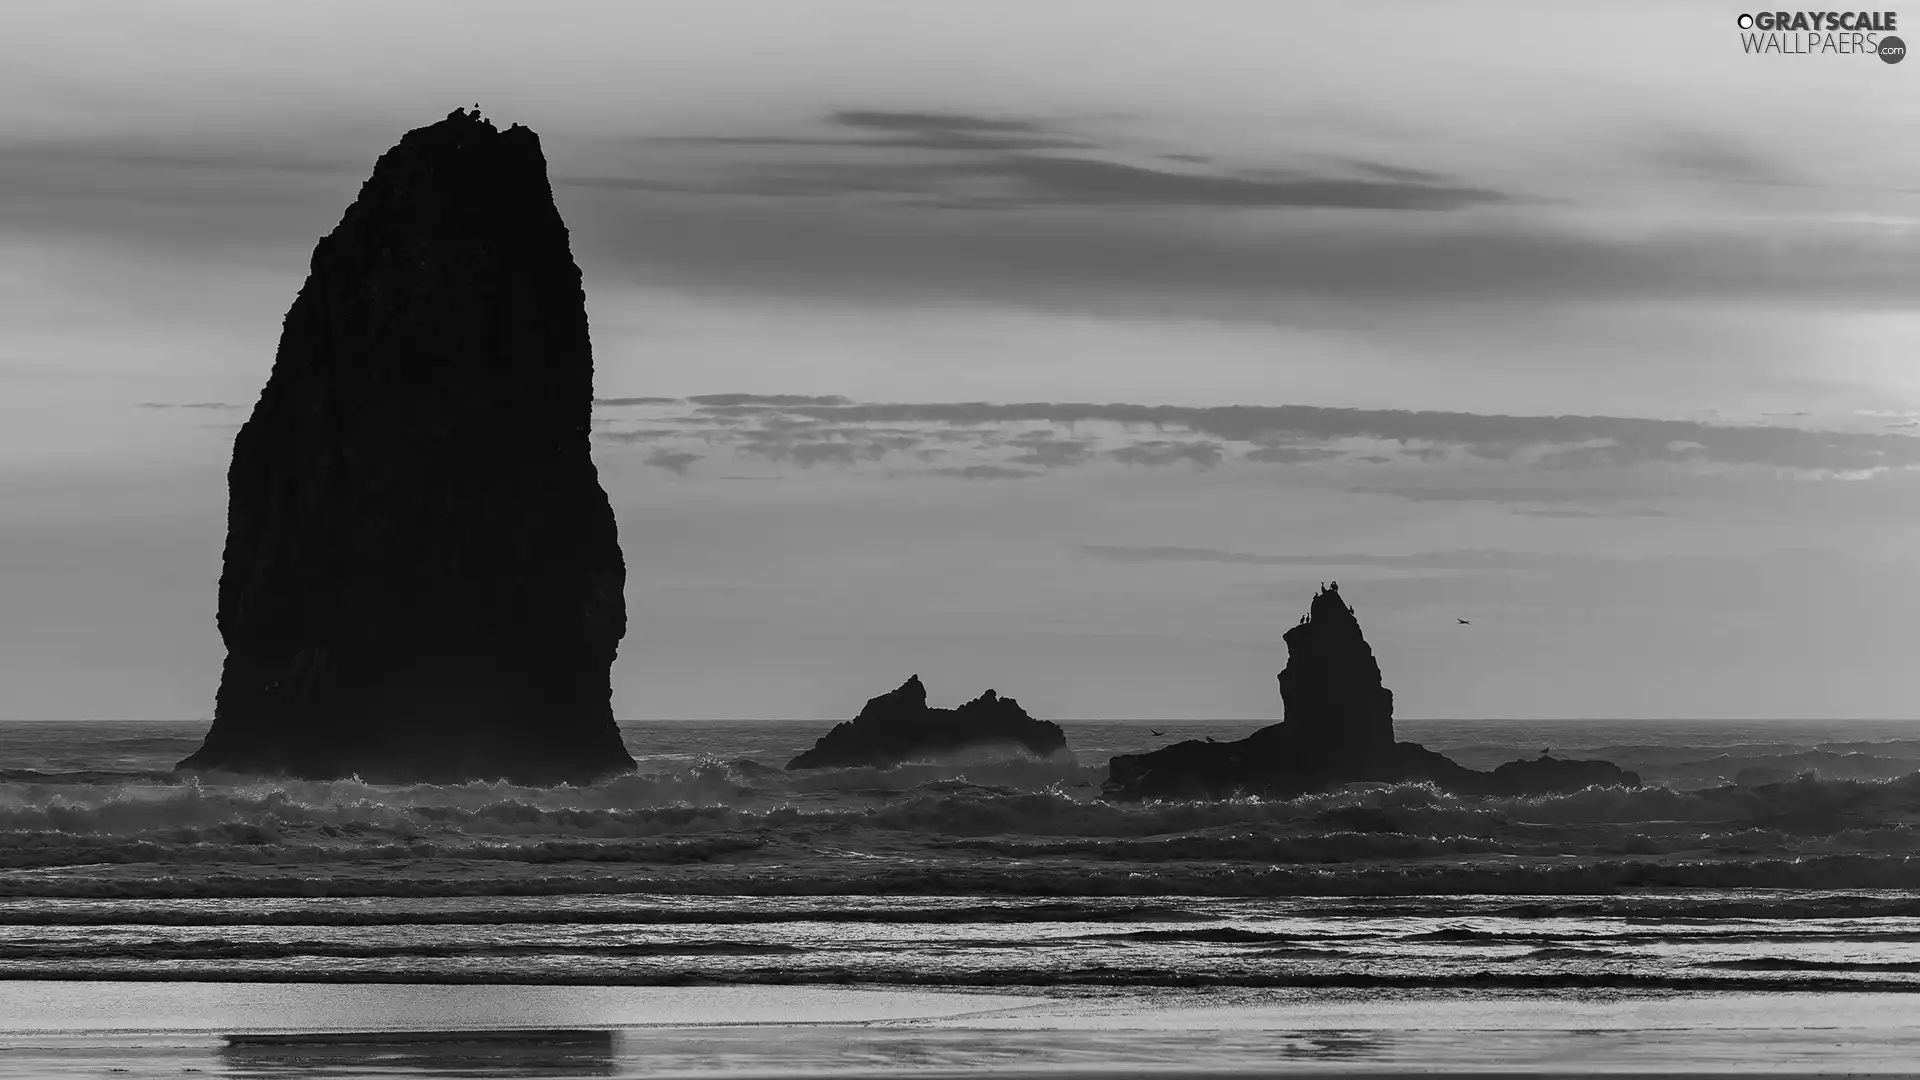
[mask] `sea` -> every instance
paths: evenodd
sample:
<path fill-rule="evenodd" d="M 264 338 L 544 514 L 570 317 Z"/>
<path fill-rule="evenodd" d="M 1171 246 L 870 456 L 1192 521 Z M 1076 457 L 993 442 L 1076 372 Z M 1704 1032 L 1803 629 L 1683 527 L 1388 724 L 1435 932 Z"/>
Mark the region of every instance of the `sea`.
<path fill-rule="evenodd" d="M 171 766 L 198 746 L 206 722 L 0 723 L 0 1077 L 69 1075 L 398 1076 L 1116 1075 L 1513 1073 L 1920 1073 L 1920 721 L 1414 720 L 1396 731 L 1477 768 L 1537 755 L 1605 758 L 1639 773 L 1645 784 L 1532 798 L 1467 798 L 1416 785 L 1360 785 L 1312 797 L 1108 804 L 1098 798 L 1107 758 L 1188 738 L 1239 739 L 1265 721 L 1064 722 L 1071 753 L 1046 760 L 982 754 L 878 768 L 786 772 L 783 764 L 831 726 L 813 721 L 684 720 L 623 724 L 638 770 L 593 786 L 403 785 L 175 775 Z"/>

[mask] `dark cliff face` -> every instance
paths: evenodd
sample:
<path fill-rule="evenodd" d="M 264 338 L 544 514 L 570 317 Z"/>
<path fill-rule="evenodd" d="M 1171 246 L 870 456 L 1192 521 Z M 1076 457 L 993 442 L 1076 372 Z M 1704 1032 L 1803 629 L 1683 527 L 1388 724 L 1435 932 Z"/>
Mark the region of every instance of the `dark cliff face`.
<path fill-rule="evenodd" d="M 1232 743 L 1188 741 L 1143 754 L 1112 757 L 1104 796 L 1118 801 L 1154 798 L 1217 798 L 1249 794 L 1284 798 L 1358 782 L 1426 782 L 1464 795 L 1535 795 L 1602 785 L 1639 786 L 1639 777 L 1607 762 L 1542 758 L 1507 763 L 1489 773 L 1469 769 L 1417 744 L 1394 741 L 1393 700 L 1352 608 L 1341 598 L 1335 586 L 1315 595 L 1308 616 L 1284 635 L 1290 658 L 1279 678 L 1285 720 Z"/>
<path fill-rule="evenodd" d="M 1031 718 L 1014 699 L 1001 697 L 991 690 L 954 710 L 927 707 L 925 688 L 916 674 L 895 690 L 869 700 L 856 719 L 836 725 L 810 749 L 787 764 L 789 770 L 833 767 L 888 766 L 913 758 L 992 746 L 1012 746 L 1043 756 L 1066 750 L 1065 735 L 1056 724 Z"/>
<path fill-rule="evenodd" d="M 390 780 L 584 781 L 633 767 L 612 717 L 609 669 L 625 629 L 624 566 L 611 509 L 589 455 L 592 361 L 581 276 L 552 196 L 537 135 L 518 125 L 505 130 L 459 110 L 440 123 L 410 132 L 382 158 L 335 230 L 315 247 L 309 277 L 287 315 L 271 376 L 235 442 L 217 622 L 228 652 L 205 745 L 180 767 Z"/>

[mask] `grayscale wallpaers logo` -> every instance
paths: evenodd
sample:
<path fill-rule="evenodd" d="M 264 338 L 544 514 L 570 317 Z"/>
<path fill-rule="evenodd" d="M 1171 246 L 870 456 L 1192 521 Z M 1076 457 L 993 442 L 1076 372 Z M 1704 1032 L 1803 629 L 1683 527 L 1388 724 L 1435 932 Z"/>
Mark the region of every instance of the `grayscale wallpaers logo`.
<path fill-rule="evenodd" d="M 1743 51 L 1750 54 L 1876 56 L 1886 64 L 1898 64 L 1906 54 L 1904 42 L 1892 33 L 1897 29 L 1897 12 L 1774 12 L 1741 13 L 1736 19 Z"/>

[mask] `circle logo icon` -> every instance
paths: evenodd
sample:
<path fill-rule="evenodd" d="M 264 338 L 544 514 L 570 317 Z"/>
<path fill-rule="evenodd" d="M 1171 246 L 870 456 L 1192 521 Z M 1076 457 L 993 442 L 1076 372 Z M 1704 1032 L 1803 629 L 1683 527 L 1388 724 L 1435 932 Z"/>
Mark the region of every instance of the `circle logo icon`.
<path fill-rule="evenodd" d="M 1904 42 L 1899 37 L 1891 36 L 1886 36 L 1879 39 L 1879 57 L 1884 63 L 1895 64 L 1903 60 L 1906 53 Z"/>

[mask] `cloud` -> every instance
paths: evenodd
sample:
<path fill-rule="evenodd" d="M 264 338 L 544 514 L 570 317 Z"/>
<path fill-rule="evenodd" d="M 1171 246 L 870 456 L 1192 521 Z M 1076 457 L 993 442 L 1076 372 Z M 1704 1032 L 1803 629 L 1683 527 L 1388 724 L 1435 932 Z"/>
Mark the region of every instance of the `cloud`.
<path fill-rule="evenodd" d="M 1558 518 L 1657 517 L 1671 516 L 1670 512 L 1654 508 L 1626 506 L 1601 509 L 1568 507 L 1533 507 L 1509 506 L 1507 511 L 1521 515 L 1546 518 Z"/>
<path fill-rule="evenodd" d="M 1740 215 L 1593 219 L 1589 207 L 1415 165 L 1350 156 L 1301 153 L 1285 167 L 1234 170 L 1211 155 L 1131 147 L 1123 134 L 1067 135 L 1057 121 L 960 113 L 844 110 L 817 121 L 830 135 L 754 139 L 721 135 L 736 152 L 720 162 L 656 160 L 651 168 L 686 171 L 682 178 L 577 172 L 556 180 L 580 188 L 600 221 L 589 231 L 651 282 L 666 276 L 687 285 L 866 300 L 895 295 L 945 302 L 980 300 L 1053 309 L 1139 311 L 1144 293 L 1183 313 L 1252 320 L 1276 318 L 1275 298 L 1563 298 L 1570 301 L 1789 298 L 1796 304 L 1907 303 L 1920 287 L 1920 242 L 1881 223 L 1847 222 L 1817 215 L 1767 222 Z M 1789 184 L 1765 156 L 1733 142 L 1689 134 L 1653 144 L 1638 155 L 1666 173 L 1744 183 Z"/>
<path fill-rule="evenodd" d="M 1066 425 L 1097 422 L 1184 430 L 1213 440 L 1267 444 L 1280 440 L 1323 444 L 1348 438 L 1398 443 L 1418 456 L 1446 446 L 1486 460 L 1505 461 L 1525 452 L 1559 453 L 1574 448 L 1594 448 L 1611 467 L 1643 463 L 1753 465 L 1838 473 L 1920 466 L 1920 438 L 1894 433 L 1820 431 L 1787 426 L 1712 424 L 1696 421 L 1600 416 L 1523 416 L 1458 412 L 1348 409 L 1313 406 L 1190 406 L 1074 403 L 857 403 L 835 406 L 793 406 L 788 411 L 799 416 L 848 423 L 937 424 L 973 427 L 998 423 Z M 1179 460 L 1217 464 L 1218 442 L 1178 444 L 1155 440 L 1126 456 L 1136 464 L 1164 464 Z"/>
<path fill-rule="evenodd" d="M 1025 119 L 993 118 L 950 112 L 863 110 L 841 110 L 831 114 L 831 121 L 845 126 L 898 134 L 921 135 L 931 132 L 956 132 L 970 134 L 1002 134 L 1039 135 L 1044 133 L 1037 121 Z"/>
<path fill-rule="evenodd" d="M 1658 167 L 1691 177 L 1729 184 L 1780 186 L 1793 182 L 1776 163 L 1755 149 L 1730 139 L 1699 132 L 1692 132 L 1655 143 L 1645 156 L 1647 160 Z"/>
<path fill-rule="evenodd" d="M 610 442 L 631 443 L 656 441 L 684 436 L 686 432 L 678 428 L 639 428 L 622 431 L 601 431 L 596 433 L 597 438 Z"/>
<path fill-rule="evenodd" d="M 679 136 L 651 142 L 779 151 L 768 160 L 728 164 L 697 182 L 599 175 L 567 177 L 565 183 L 615 190 L 799 197 L 890 193 L 932 199 L 947 207 L 981 209 L 1056 204 L 1084 207 L 1330 208 L 1392 210 L 1439 210 L 1510 201 L 1503 193 L 1464 184 L 1432 171 L 1337 159 L 1333 170 L 1238 173 L 1207 169 L 1205 155 L 1157 153 L 1152 158 L 1185 166 L 1175 170 L 1113 160 L 1130 152 L 1124 144 L 1105 145 L 1057 130 L 1058 125 L 1031 118 L 982 116 L 958 112 L 843 109 L 820 119 L 828 134 Z M 827 160 L 797 161 L 790 151 L 803 148 L 825 151 Z M 946 152 L 902 161 L 901 150 Z"/>
<path fill-rule="evenodd" d="M 684 400 L 679 398 L 641 396 L 631 397 L 595 398 L 592 404 L 597 407 L 620 407 L 676 404 Z"/>
<path fill-rule="evenodd" d="M 1050 468 L 1077 465 L 1086 462 L 1092 455 L 1095 441 L 1086 439 L 1061 439 L 1051 429 L 1041 432 L 1024 432 L 1009 439 L 1008 443 L 1022 451 L 1009 459 L 1019 464 Z"/>
<path fill-rule="evenodd" d="M 1449 182 L 1449 178 L 1442 174 L 1430 171 L 1376 162 L 1353 159 L 1345 159 L 1346 166 L 1361 173 L 1401 182 L 1427 184 L 1439 184 Z"/>
<path fill-rule="evenodd" d="M 865 431 L 857 429 L 835 429 L 830 433 L 864 446 L 874 453 L 899 451 L 903 452 L 915 450 L 926 440 L 923 434 L 913 432 L 885 430 Z"/>
<path fill-rule="evenodd" d="M 362 171 L 367 165 L 346 155 L 322 156 L 299 150 L 225 145 L 186 148 L 151 142 L 143 138 L 85 138 L 13 143 L 3 147 L 8 161 L 18 167 L 80 166 L 119 169 L 206 170 L 250 170 L 271 172 L 327 174 Z"/>
<path fill-rule="evenodd" d="M 815 396 L 811 395 L 723 393 L 692 396 L 684 400 L 712 409 L 779 408 L 795 406 L 839 406 L 851 404 L 850 399 L 836 395 Z"/>
<path fill-rule="evenodd" d="M 1515 483 L 1511 484 L 1463 484 L 1379 486 L 1355 485 L 1346 488 L 1347 493 L 1381 495 L 1419 502 L 1484 502 L 1510 504 L 1604 501 L 1616 499 L 1657 497 L 1658 493 L 1632 487 L 1605 485 L 1571 485 L 1553 486 Z"/>
<path fill-rule="evenodd" d="M 807 186 L 847 196 L 826 201 L 786 196 L 741 199 L 600 190 L 583 193 L 569 214 L 596 263 L 646 283 L 833 300 L 1005 304 L 1038 309 L 1140 315 L 1143 311 L 1268 322 L 1285 314 L 1279 300 L 1563 300 L 1576 303 L 1778 299 L 1797 305 L 1907 304 L 1920 292 L 1920 240 L 1878 225 L 1788 220 L 1759 229 L 1750 221 L 1698 218 L 1625 229 L 1595 229 L 1563 214 L 1492 212 L 1429 218 L 1383 212 L 1252 216 L 1218 205 L 1140 214 L 1094 204 L 1069 204 L 1061 191 L 1014 207 L 1005 189 L 990 189 L 1005 213 L 953 213 L 889 200 L 927 197 L 924 176 L 879 182 L 869 169 L 850 178 L 877 196 L 855 198 L 833 173 L 808 179 Z"/>
<path fill-rule="evenodd" d="M 828 116 L 829 123 L 855 131 L 857 138 L 842 140 L 842 145 L 897 149 L 976 152 L 1066 150 L 1090 148 L 1089 142 L 1050 130 L 1040 121 L 1030 119 L 986 117 L 952 112 L 923 112 L 859 109 L 838 111 Z"/>
<path fill-rule="evenodd" d="M 997 178 L 1015 185 L 1017 201 L 1047 201 L 1084 206 L 1151 206 L 1174 207 L 1369 209 L 1378 210 L 1441 210 L 1509 201 L 1510 196 L 1480 188 L 1403 180 L 1303 175 L 1261 176 L 1167 171 L 1087 158 L 1021 156 L 963 172 L 961 176 Z"/>
<path fill-rule="evenodd" d="M 884 450 L 877 452 L 872 448 L 845 441 L 780 441 L 762 438 L 748 441 L 739 447 L 742 452 L 775 461 L 787 461 L 805 467 L 823 464 L 840 465 L 852 465 L 863 460 L 872 461 L 884 456 Z"/>
<path fill-rule="evenodd" d="M 1321 448 L 1289 446 L 1267 446 L 1254 448 L 1242 455 L 1242 460 L 1264 463 L 1281 464 L 1299 464 L 1319 461 L 1340 457 L 1340 451 Z M 1390 459 L 1375 456 L 1374 460 L 1384 462 Z"/>
<path fill-rule="evenodd" d="M 935 475 L 948 476 L 971 480 L 1016 479 L 1026 479 L 1043 475 L 1038 471 L 983 464 L 960 467 L 953 467 L 928 470 Z"/>
<path fill-rule="evenodd" d="M 753 410 L 726 440 L 742 454 L 809 467 L 817 465 L 847 466 L 863 462 L 880 461 L 891 453 L 916 451 L 926 440 L 926 433 L 899 428 L 833 425 L 822 419 L 781 415 L 776 406 L 730 404 L 713 408 Z"/>
<path fill-rule="evenodd" d="M 688 467 L 701 459 L 703 455 L 688 452 L 660 450 L 649 455 L 645 460 L 645 464 L 672 472 L 678 475 L 686 475 Z"/>
<path fill-rule="evenodd" d="M 1368 178 L 1306 175 L 1264 176 L 1165 170 L 1097 158 L 1013 155 L 987 160 L 941 163 L 847 165 L 802 163 L 761 167 L 751 174 L 695 183 L 608 176 L 566 176 L 561 182 L 570 186 L 618 191 L 795 198 L 876 195 L 907 196 L 948 209 L 1007 210 L 1054 206 L 1081 208 L 1252 209 L 1333 209 L 1399 211 L 1442 210 L 1513 201 L 1514 197 L 1483 189 Z"/>
<path fill-rule="evenodd" d="M 839 130 L 827 135 L 705 135 L 660 137 L 646 140 L 653 144 L 768 148 L 834 148 L 955 151 L 1020 151 L 1087 148 L 1088 143 L 1050 131 L 1034 120 L 983 117 L 959 113 L 870 110 L 842 110 L 827 115 L 824 125 Z"/>
<path fill-rule="evenodd" d="M 1203 547 L 1159 546 L 1082 545 L 1080 552 L 1098 560 L 1126 563 L 1187 562 L 1283 566 L 1359 566 L 1414 569 L 1501 570 L 1541 567 L 1564 561 L 1564 557 L 1553 557 L 1509 551 L 1483 550 L 1436 551 L 1397 555 L 1340 553 L 1259 554 Z"/>
<path fill-rule="evenodd" d="M 747 162 L 701 163 L 696 145 L 648 155 L 662 176 L 621 176 L 619 139 L 572 144 L 553 177 L 580 258 L 597 280 L 848 302 L 995 303 L 1048 310 L 1174 314 L 1261 322 L 1287 318 L 1282 301 L 1427 299 L 1572 302 L 1778 299 L 1798 305 L 1908 304 L 1920 290 L 1920 240 L 1882 222 L 1700 217 L 1600 228 L 1565 206 L 1534 201 L 1491 180 L 1451 177 L 1431 167 L 1321 155 L 1290 168 L 1239 172 L 1110 143 L 1098 154 L 1029 147 L 1056 127 L 1033 119 L 848 109 L 821 121 L 839 143 L 823 161 L 782 161 L 742 145 Z M 15 234 L 152 247 L 170 257 L 265 258 L 300 266 L 393 132 L 385 125 L 333 139 L 327 154 L 361 162 L 348 173 L 174 168 L 150 159 L 150 139 L 101 140 L 84 153 L 14 154 L 0 174 L 0 213 Z M 238 135 L 214 132 L 179 139 L 170 153 L 206 162 L 240 161 L 253 152 Z M 883 145 L 888 138 L 997 138 L 1018 144 L 910 151 Z"/>
<path fill-rule="evenodd" d="M 734 453 L 802 467 L 850 467 L 903 454 L 961 470 L 977 464 L 1018 471 L 1128 467 L 1288 466 L 1340 482 L 1356 467 L 1411 469 L 1388 484 L 1345 484 L 1347 491 L 1418 501 L 1489 502 L 1513 506 L 1590 504 L 1614 515 L 1651 514 L 1631 507 L 1664 494 L 1646 478 L 1664 472 L 1705 474 L 1746 468 L 1796 476 L 1853 478 L 1920 468 L 1920 437 L 1900 431 L 1820 431 L 1776 422 L 1743 424 L 1604 416 L 1539 416 L 1293 406 L 1202 406 L 1067 402 L 861 402 L 837 395 L 771 395 L 735 393 L 684 399 L 678 409 L 661 405 L 644 426 L 595 432 L 602 444 L 650 444 L 659 452 Z"/>
<path fill-rule="evenodd" d="M 1211 469 L 1220 463 L 1224 455 L 1218 442 L 1202 441 L 1150 440 L 1113 450 L 1108 455 L 1124 464 L 1157 467 L 1187 462 L 1203 469 Z"/>
<path fill-rule="evenodd" d="M 1064 135 L 1035 119 L 985 117 L 959 113 L 843 109 L 823 118 L 833 135 L 679 136 L 671 143 L 784 151 L 807 148 L 834 152 L 828 161 L 767 160 L 725 166 L 696 182 L 604 175 L 570 176 L 564 183 L 602 189 L 786 197 L 892 194 L 929 199 L 949 208 L 998 209 L 1054 204 L 1077 207 L 1290 208 L 1432 211 L 1514 201 L 1508 194 L 1469 185 L 1430 171 L 1363 162 L 1337 161 L 1333 171 L 1277 170 L 1230 172 L 1204 168 L 1201 155 L 1152 155 L 1186 166 L 1181 169 L 1156 168 L 1120 160 L 1130 148 Z M 876 157 L 871 151 L 947 151 L 937 158 L 905 161 Z"/>

